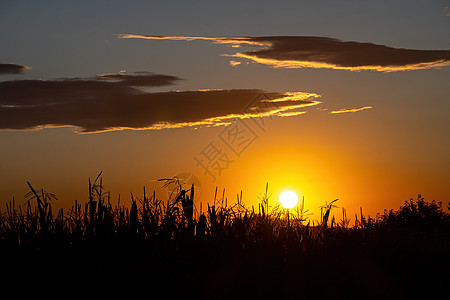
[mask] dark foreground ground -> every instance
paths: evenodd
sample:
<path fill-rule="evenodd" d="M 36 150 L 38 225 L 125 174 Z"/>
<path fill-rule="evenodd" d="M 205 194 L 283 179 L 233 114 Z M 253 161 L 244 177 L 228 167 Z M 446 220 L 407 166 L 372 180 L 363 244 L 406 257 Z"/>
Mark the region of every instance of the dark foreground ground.
<path fill-rule="evenodd" d="M 71 296 L 163 298 L 186 297 L 200 299 L 258 299 L 401 299 L 445 297 L 449 291 L 450 275 L 450 218 L 440 204 L 419 200 L 407 202 L 399 210 L 387 212 L 375 219 L 360 217 L 351 228 L 345 220 L 338 222 L 323 219 L 321 224 L 310 226 L 305 221 L 292 217 L 289 224 L 279 213 L 265 213 L 262 205 L 257 213 L 238 207 L 212 206 L 198 218 L 193 218 L 185 198 L 183 203 L 165 206 L 149 199 L 139 202 L 133 201 L 130 209 L 111 206 L 100 201 L 92 201 L 79 209 L 75 208 L 65 214 L 61 211 L 55 218 L 44 203 L 35 209 L 10 209 L 2 215 L 0 231 L 0 283 L 4 294 L 20 296 L 39 296 L 64 297 Z"/>

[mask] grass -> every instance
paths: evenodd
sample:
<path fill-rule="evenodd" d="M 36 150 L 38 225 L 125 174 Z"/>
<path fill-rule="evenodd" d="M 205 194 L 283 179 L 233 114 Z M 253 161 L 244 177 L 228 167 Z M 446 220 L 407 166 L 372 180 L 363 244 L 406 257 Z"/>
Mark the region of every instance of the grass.
<path fill-rule="evenodd" d="M 52 212 L 52 203 L 56 196 L 43 190 L 38 191 L 29 183 L 30 192 L 25 206 L 17 205 L 14 200 L 6 205 L 6 211 L 0 212 L 0 254 L 2 258 L 1 271 L 4 289 L 15 293 L 32 295 L 57 293 L 61 295 L 136 296 L 151 297 L 162 291 L 167 296 L 228 299 L 237 297 L 266 298 L 340 298 L 344 299 L 381 298 L 408 299 L 412 297 L 432 297 L 443 291 L 450 278 L 448 271 L 450 264 L 450 216 L 441 203 L 425 201 L 420 195 L 417 199 L 408 201 L 397 210 L 387 210 L 373 218 L 360 212 L 351 225 L 344 208 L 341 220 L 336 220 L 333 214 L 335 200 L 323 206 L 321 220 L 313 224 L 308 219 L 308 213 L 301 205 L 286 218 L 285 211 L 277 205 L 271 206 L 267 185 L 257 208 L 247 208 L 239 194 L 235 204 L 229 205 L 224 193 L 220 196 L 217 192 L 208 207 L 200 208 L 194 205 L 194 186 L 185 191 L 176 178 L 160 179 L 164 184 L 176 187 L 168 201 L 163 201 L 145 192 L 141 198 L 131 194 L 131 203 L 111 205 L 110 193 L 104 189 L 101 172 L 93 182 L 89 181 L 89 200 L 84 204 L 76 202 L 68 211 Z"/>

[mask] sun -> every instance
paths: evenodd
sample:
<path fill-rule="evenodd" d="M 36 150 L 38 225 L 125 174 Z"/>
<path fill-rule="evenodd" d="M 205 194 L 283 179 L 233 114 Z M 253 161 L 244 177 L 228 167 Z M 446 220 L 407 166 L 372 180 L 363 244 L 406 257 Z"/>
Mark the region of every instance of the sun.
<path fill-rule="evenodd" d="M 298 198 L 295 192 L 289 190 L 282 192 L 279 196 L 279 200 L 282 206 L 287 209 L 292 208 L 296 206 L 298 201 Z"/>

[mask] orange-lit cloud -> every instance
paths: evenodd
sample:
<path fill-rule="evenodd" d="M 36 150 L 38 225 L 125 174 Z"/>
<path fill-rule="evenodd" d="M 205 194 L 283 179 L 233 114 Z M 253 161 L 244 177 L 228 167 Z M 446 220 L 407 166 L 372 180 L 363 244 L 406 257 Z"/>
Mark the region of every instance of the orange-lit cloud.
<path fill-rule="evenodd" d="M 187 41 L 202 40 L 211 41 L 218 44 L 228 44 L 234 47 L 239 47 L 243 45 L 270 46 L 270 41 L 255 41 L 248 37 L 201 37 L 179 36 L 163 36 L 147 35 L 125 34 L 118 34 L 116 37 L 126 39 L 138 39 L 161 40 L 168 40 L 183 41 Z"/>
<path fill-rule="evenodd" d="M 233 46 L 257 46 L 262 48 L 256 50 L 239 52 L 227 56 L 250 60 L 254 62 L 280 68 L 319 68 L 355 71 L 370 70 L 375 71 L 388 72 L 414 70 L 444 67 L 450 65 L 450 50 L 419 50 L 396 48 L 370 43 L 347 41 L 342 41 L 334 38 L 299 36 L 240 37 L 220 37 L 216 38 L 204 37 L 159 36 L 122 34 L 118 38 L 129 38 L 156 39 L 194 41 L 192 40 L 206 40 L 221 44 L 229 44 Z"/>
<path fill-rule="evenodd" d="M 374 107 L 370 106 L 364 106 L 366 107 L 356 108 L 341 109 L 339 110 L 329 112 L 332 114 L 339 114 L 343 113 L 356 112 L 368 109 L 372 109 Z"/>
<path fill-rule="evenodd" d="M 309 100 L 321 97 L 321 95 L 314 93 L 300 92 L 285 92 L 282 97 L 279 97 L 277 93 L 272 94 L 270 93 L 266 93 L 269 99 L 264 99 L 260 101 L 264 102 L 273 102 L 271 103 L 277 102 L 290 101 Z"/>
<path fill-rule="evenodd" d="M 303 111 L 299 111 L 301 112 L 290 112 L 282 113 L 278 113 L 277 116 L 284 117 L 288 117 L 301 115 L 307 113 Z"/>
<path fill-rule="evenodd" d="M 29 69 L 31 68 L 26 66 L 15 64 L 9 63 L 7 64 L 0 64 L 0 75 L 3 74 L 20 74 Z"/>
<path fill-rule="evenodd" d="M 450 60 L 440 60 L 431 62 L 423 63 L 412 64 L 400 66 L 359 66 L 349 67 L 333 64 L 320 62 L 308 61 L 285 60 L 281 60 L 268 58 L 261 58 L 243 53 L 239 53 L 234 55 L 230 55 L 233 57 L 246 58 L 252 60 L 257 63 L 265 64 L 277 68 L 286 68 L 290 69 L 303 68 L 330 69 L 354 71 L 373 71 L 386 72 L 405 71 L 436 68 L 443 67 L 450 65 Z"/>
<path fill-rule="evenodd" d="M 231 60 L 229 62 L 231 66 L 236 66 L 241 64 L 242 63 L 237 61 Z"/>
<path fill-rule="evenodd" d="M 141 87 L 153 87 L 173 84 L 180 79 L 174 76 L 155 74 L 145 72 L 129 74 L 123 72 L 116 74 L 105 74 L 86 79 L 73 78 L 57 80 L 24 80 L 0 82 L 0 130 L 34 130 L 49 127 L 71 126 L 78 128 L 78 132 L 87 133 L 127 129 L 150 129 L 154 130 L 172 128 L 227 125 L 237 119 L 242 119 L 272 116 L 291 116 L 303 114 L 298 110 L 321 103 L 317 99 L 319 95 L 311 93 L 265 93 L 261 90 L 250 89 L 232 90 L 205 90 L 162 92 L 149 92 Z"/>

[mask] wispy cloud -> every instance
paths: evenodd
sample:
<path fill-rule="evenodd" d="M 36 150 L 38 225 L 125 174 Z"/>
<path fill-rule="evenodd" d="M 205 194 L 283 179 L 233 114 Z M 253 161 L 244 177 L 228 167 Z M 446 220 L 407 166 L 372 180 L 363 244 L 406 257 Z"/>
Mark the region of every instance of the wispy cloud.
<path fill-rule="evenodd" d="M 31 68 L 26 66 L 16 64 L 8 63 L 6 64 L 0 64 L 0 75 L 3 74 L 20 74 L 29 69 Z"/>
<path fill-rule="evenodd" d="M 260 49 L 240 52 L 226 56 L 232 57 L 235 65 L 236 58 L 247 59 L 254 62 L 280 68 L 315 68 L 336 69 L 354 71 L 368 70 L 386 72 L 414 70 L 436 68 L 450 65 L 450 50 L 420 50 L 396 48 L 375 44 L 350 41 L 342 41 L 337 39 L 324 37 L 296 36 L 241 37 L 220 37 L 214 38 L 206 37 L 161 36 L 122 34 L 118 38 L 135 38 L 157 40 L 181 40 L 186 41 L 205 40 L 221 44 L 228 44 L 234 47 L 238 47 L 248 45 L 261 47 Z"/>
<path fill-rule="evenodd" d="M 444 12 L 447 17 L 450 17 L 450 9 L 447 5 L 447 7 L 445 7 Z"/>
<path fill-rule="evenodd" d="M 374 107 L 370 106 L 364 106 L 366 107 L 356 108 L 352 108 L 342 109 L 329 112 L 332 114 L 336 114 L 347 113 L 356 112 L 368 109 L 372 109 Z"/>
<path fill-rule="evenodd" d="M 289 117 L 301 115 L 307 113 L 303 111 L 299 111 L 301 112 L 293 112 L 279 113 L 278 116 L 285 117 Z"/>
<path fill-rule="evenodd" d="M 252 38 L 246 37 L 202 37 L 196 36 L 198 37 L 186 36 L 163 36 L 149 35 L 127 34 L 118 34 L 116 37 L 126 39 L 138 39 L 161 40 L 188 41 L 203 40 L 213 42 L 217 44 L 228 44 L 235 47 L 239 47 L 243 45 L 269 46 L 271 43 L 267 41 L 260 41 L 252 40 Z"/>
<path fill-rule="evenodd" d="M 234 120 L 239 119 L 273 116 L 289 116 L 301 114 L 300 109 L 320 103 L 317 99 L 321 95 L 300 92 L 294 93 L 267 93 L 261 100 L 258 96 L 265 93 L 261 90 L 250 89 L 232 90 L 204 90 L 161 92 L 149 92 L 147 88 L 170 85 L 181 79 L 174 76 L 155 74 L 144 72 L 131 74 L 123 72 L 116 74 L 104 74 L 91 78 L 69 78 L 57 80 L 21 80 L 0 82 L 0 129 L 33 130 L 49 127 L 76 126 L 79 133 L 88 133 L 127 129 L 160 129 L 205 126 L 219 126 L 229 124 Z"/>

